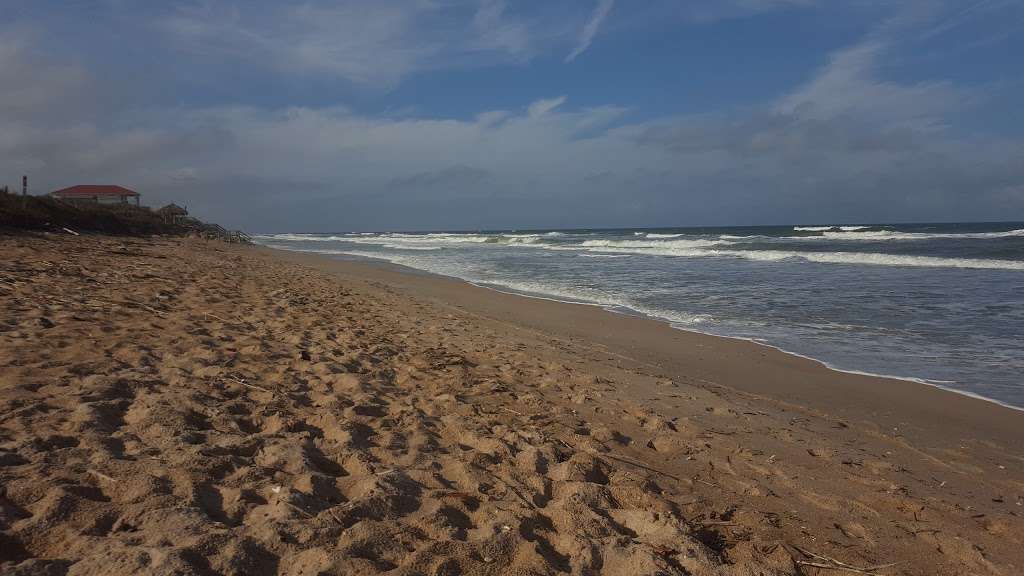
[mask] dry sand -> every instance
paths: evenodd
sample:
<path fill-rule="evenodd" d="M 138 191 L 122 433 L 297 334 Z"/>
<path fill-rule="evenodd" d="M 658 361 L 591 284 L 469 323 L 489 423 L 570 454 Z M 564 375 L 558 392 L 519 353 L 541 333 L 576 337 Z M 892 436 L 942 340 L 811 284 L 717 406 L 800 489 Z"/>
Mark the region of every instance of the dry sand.
<path fill-rule="evenodd" d="M 937 575 L 1024 573 L 1024 467 L 1021 412 L 912 383 L 850 375 L 752 344 L 697 335 L 595 309 L 503 295 L 447 279 L 405 273 L 394 269 L 200 241 L 15 236 L 0 239 L 0 574 L 645 574 L 742 575 L 855 573 Z"/>

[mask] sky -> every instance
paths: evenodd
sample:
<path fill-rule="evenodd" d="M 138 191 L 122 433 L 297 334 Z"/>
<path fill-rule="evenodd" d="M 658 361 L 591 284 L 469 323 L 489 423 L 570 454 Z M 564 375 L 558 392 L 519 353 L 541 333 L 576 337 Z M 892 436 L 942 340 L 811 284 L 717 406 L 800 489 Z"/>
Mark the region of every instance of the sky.
<path fill-rule="evenodd" d="M 177 202 L 202 219 L 253 232 L 453 230 L 1024 220 L 1024 0 L 348 0 L 175 0 L 0 0 L 0 182 L 18 190 L 24 173 L 34 194 L 82 183 L 117 184 L 137 190 L 149 206 Z"/>

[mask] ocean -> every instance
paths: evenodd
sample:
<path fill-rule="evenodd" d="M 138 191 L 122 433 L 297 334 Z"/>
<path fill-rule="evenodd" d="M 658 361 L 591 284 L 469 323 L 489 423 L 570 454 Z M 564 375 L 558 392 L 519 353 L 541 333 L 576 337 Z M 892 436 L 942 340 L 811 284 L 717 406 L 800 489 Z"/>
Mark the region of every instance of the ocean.
<path fill-rule="evenodd" d="M 257 241 L 270 247 L 346 257 L 379 259 L 508 292 L 602 306 L 613 311 L 662 319 L 681 329 L 752 340 L 821 361 L 836 369 L 914 379 L 1024 409 L 1024 223 L 954 223 L 948 224 L 758 226 L 744 227 L 391 233 L 274 234 L 257 236 Z"/>

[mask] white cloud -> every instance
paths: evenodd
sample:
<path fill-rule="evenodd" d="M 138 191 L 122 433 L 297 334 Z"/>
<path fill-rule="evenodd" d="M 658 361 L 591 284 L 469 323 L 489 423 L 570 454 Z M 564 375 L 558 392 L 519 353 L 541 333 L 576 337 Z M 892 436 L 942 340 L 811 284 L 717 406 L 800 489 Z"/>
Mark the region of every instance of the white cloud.
<path fill-rule="evenodd" d="M 528 108 L 528 116 L 532 118 L 540 117 L 557 108 L 563 104 L 567 100 L 567 96 L 563 95 L 555 98 L 538 100 L 530 104 Z"/>
<path fill-rule="evenodd" d="M 565 57 L 565 62 L 571 62 L 588 49 L 592 43 L 602 24 L 610 12 L 614 4 L 614 0 L 599 0 L 593 12 L 579 34 L 575 48 Z"/>
<path fill-rule="evenodd" d="M 932 127 L 945 114 L 965 104 L 970 98 L 969 92 L 945 81 L 933 82 L 898 83 L 878 78 L 877 62 L 890 46 L 880 39 L 871 39 L 832 54 L 828 64 L 807 83 L 780 100 L 777 105 L 777 111 L 820 120 L 846 115 L 876 122 L 912 124 L 920 128 Z"/>
<path fill-rule="evenodd" d="M 0 143 L 0 173 L 10 173 L 11 150 L 29 144 L 37 164 L 30 173 L 37 190 L 99 179 L 139 188 L 149 203 L 184 202 L 200 216 L 255 230 L 492 227 L 688 223 L 729 220 L 872 218 L 885 205 L 887 218 L 940 216 L 950 206 L 970 198 L 964 217 L 1024 209 L 1024 199 L 1011 193 L 1024 177 L 1021 143 L 924 135 L 911 130 L 881 130 L 854 117 L 815 118 L 765 109 L 752 115 L 663 118 L 639 124 L 624 124 L 620 108 L 563 110 L 561 98 L 539 101 L 518 114 L 496 111 L 467 120 L 416 117 L 374 118 L 339 109 L 291 108 L 287 109 L 233 108 L 167 111 L 163 128 L 141 128 L 125 133 L 84 125 L 74 130 L 42 130 L 9 147 Z M 899 191 L 900 205 L 889 202 L 894 191 Z"/>

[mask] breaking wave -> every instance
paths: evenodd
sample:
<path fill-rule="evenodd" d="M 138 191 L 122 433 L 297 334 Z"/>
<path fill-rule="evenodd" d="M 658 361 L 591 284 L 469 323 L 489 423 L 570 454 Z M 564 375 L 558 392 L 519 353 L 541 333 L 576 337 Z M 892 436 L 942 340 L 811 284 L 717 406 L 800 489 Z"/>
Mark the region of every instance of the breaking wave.
<path fill-rule="evenodd" d="M 736 250 L 707 248 L 658 246 L 648 248 L 604 246 L 590 248 L 594 251 L 658 256 L 699 258 L 714 257 L 731 257 L 764 262 L 791 260 L 804 260 L 810 262 L 834 264 L 946 268 L 996 269 L 1007 270 L 1024 270 L 1024 261 L 938 257 L 860 252 L 820 252 L 769 250 Z"/>
<path fill-rule="evenodd" d="M 679 239 L 675 240 L 646 241 L 640 240 L 587 240 L 577 245 L 569 245 L 570 248 L 577 246 L 584 248 L 631 248 L 644 250 L 648 249 L 663 248 L 668 248 L 672 249 L 681 248 L 693 248 L 708 247 L 729 244 L 730 242 L 723 240 L 697 239 Z"/>
<path fill-rule="evenodd" d="M 806 252 L 784 251 L 753 251 L 728 251 L 728 255 L 732 255 L 755 260 L 773 261 L 791 259 L 802 259 L 812 262 L 840 264 L 923 267 L 1014 270 L 1024 270 L 1024 261 L 938 257 L 856 252 Z"/>
<path fill-rule="evenodd" d="M 1024 228 L 1002 232 L 962 233 L 937 233 L 915 232 L 902 232 L 887 230 L 848 231 L 824 231 L 821 236 L 806 236 L 802 238 L 821 238 L 845 240 L 918 240 L 941 239 L 992 239 L 1018 237 L 1024 237 Z"/>
<path fill-rule="evenodd" d="M 821 234 L 810 236 L 796 236 L 792 238 L 803 240 L 818 240 L 822 239 L 839 240 L 866 240 L 870 241 L 891 240 L 935 240 L 939 239 L 954 240 L 978 240 L 1002 238 L 1024 238 L 1024 229 L 1002 232 L 948 233 L 910 232 L 900 232 L 889 230 L 868 230 L 872 227 L 793 227 L 796 232 L 817 232 Z"/>
<path fill-rule="evenodd" d="M 872 226 L 865 226 L 862 225 L 858 226 L 794 226 L 793 231 L 813 232 L 836 231 L 845 231 L 849 232 L 868 229 Z"/>
<path fill-rule="evenodd" d="M 564 233 L 502 233 L 494 234 L 448 233 L 412 234 L 399 233 L 327 235 L 305 234 L 281 234 L 257 236 L 264 241 L 340 242 L 373 246 L 383 249 L 417 251 L 435 251 L 465 245 L 501 245 L 598 255 L 630 255 L 693 258 L 724 257 L 766 262 L 792 260 L 831 264 L 980 269 L 1024 270 L 1024 261 L 1013 260 L 896 254 L 856 251 L 815 252 L 795 250 L 743 249 L 749 241 L 770 242 L 781 240 L 848 240 L 867 241 L 949 239 L 983 239 L 1024 237 L 1024 228 L 1002 232 L 963 233 L 900 232 L 889 230 L 865 230 L 866 227 L 847 226 L 843 227 L 794 227 L 794 229 L 827 228 L 818 235 L 774 238 L 762 236 L 730 236 L 726 235 L 682 238 L 683 234 L 634 235 L 632 239 L 588 239 L 581 241 Z"/>
<path fill-rule="evenodd" d="M 314 234 L 298 234 L 284 233 L 282 234 L 255 235 L 254 238 L 264 240 L 303 241 L 345 241 L 350 240 L 351 236 L 347 235 L 337 236 L 339 235 L 331 235 L 327 236 Z"/>

